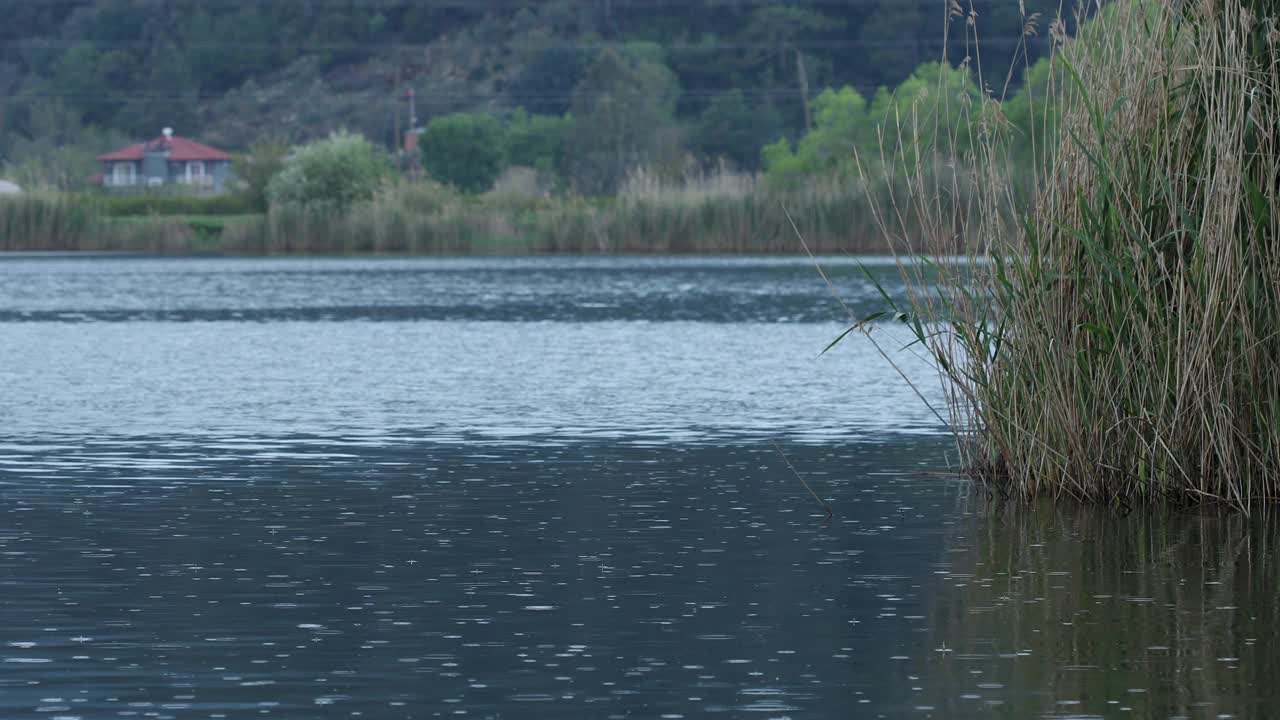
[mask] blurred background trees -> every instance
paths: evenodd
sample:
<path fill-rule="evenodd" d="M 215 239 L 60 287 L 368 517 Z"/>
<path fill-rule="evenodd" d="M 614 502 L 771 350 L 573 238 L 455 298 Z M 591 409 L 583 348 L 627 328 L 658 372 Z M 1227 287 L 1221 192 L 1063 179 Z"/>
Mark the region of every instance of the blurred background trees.
<path fill-rule="evenodd" d="M 850 148 L 875 135 L 867 129 L 916 96 L 915 86 L 939 80 L 939 68 L 964 68 L 966 89 L 1016 97 L 1025 69 L 1046 53 L 1051 41 L 1047 28 L 1060 4 L 1051 0 L 975 0 L 967 4 L 876 1 L 816 4 L 805 0 L 705 0 L 660 6 L 640 0 L 476 0 L 368 0 L 301 6 L 299 0 L 220 0 L 215 4 L 174 0 L 0 0 L 0 176 L 22 171 L 36 186 L 57 187 L 85 182 L 97 169 L 92 157 L 121 143 L 155 136 L 162 126 L 230 151 L 244 151 L 263 137 L 315 140 L 345 128 L 389 150 L 400 147 L 409 121 L 404 89 L 415 87 L 421 126 L 454 113 L 482 113 L 493 117 L 502 136 L 500 165 L 529 166 L 582 194 L 612 193 L 629 167 L 682 168 L 723 164 L 749 172 L 768 166 L 771 175 L 841 168 Z M 428 154 L 424 166 L 457 177 Z M 477 178 L 463 181 L 469 189 L 484 184 Z"/>

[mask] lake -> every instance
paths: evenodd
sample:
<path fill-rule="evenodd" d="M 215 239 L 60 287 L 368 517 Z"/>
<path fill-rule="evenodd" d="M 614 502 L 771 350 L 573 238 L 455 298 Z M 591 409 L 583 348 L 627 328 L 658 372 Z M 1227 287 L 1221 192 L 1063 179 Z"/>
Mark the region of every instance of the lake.
<path fill-rule="evenodd" d="M 824 259 L 838 302 L 807 260 L 762 258 L 201 259 L 0 257 L 0 716 L 7 718 L 666 718 L 1265 717 L 1279 700 L 1280 537 L 1266 520 L 1206 512 L 1142 516 L 1048 504 L 1032 508 L 991 501 L 948 472 L 956 452 L 931 406 L 942 407 L 936 379 L 899 326 L 880 325 L 873 334 L 896 368 L 860 335 L 821 355 L 847 322 L 883 308 L 877 290 L 849 259 Z M 890 261 L 865 261 L 891 293 L 903 290 Z M 832 505 L 830 519 L 800 479 Z"/>

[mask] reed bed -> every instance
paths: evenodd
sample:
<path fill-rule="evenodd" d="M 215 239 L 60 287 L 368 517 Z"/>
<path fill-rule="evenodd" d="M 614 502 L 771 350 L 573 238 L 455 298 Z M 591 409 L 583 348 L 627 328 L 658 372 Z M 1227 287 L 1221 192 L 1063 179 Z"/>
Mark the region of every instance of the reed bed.
<path fill-rule="evenodd" d="M 425 255 L 714 253 L 719 254 L 785 254 L 802 252 L 787 213 L 800 225 L 813 252 L 883 252 L 869 202 L 891 198 L 900 179 L 879 179 L 869 183 L 846 175 L 819 176 L 798 187 L 776 187 L 757 176 L 718 172 L 666 181 L 646 172 L 635 172 L 617 197 L 591 198 L 499 190 L 480 196 L 463 196 L 430 182 L 390 184 L 369 200 L 346 205 L 277 205 L 264 215 L 196 215 L 153 212 L 121 214 L 133 206 L 152 210 L 152 205 L 84 195 L 32 195 L 0 201 L 0 250 L 111 250 L 177 254 L 200 252 L 257 255 L 314 254 L 402 254 Z M 920 236 L 918 227 L 910 229 L 912 247 L 935 246 L 946 239 Z M 166 210 L 175 198 L 158 198 L 153 209 Z"/>
<path fill-rule="evenodd" d="M 691 253 L 758 254 L 803 252 L 787 217 L 788 212 L 802 224 L 811 248 L 819 253 L 884 251 L 867 207 L 868 186 L 848 178 L 821 178 L 799 189 L 772 188 L 758 178 L 738 176 L 667 185 L 650 179 L 630 183 L 616 198 L 527 196 L 495 193 L 478 197 L 461 197 L 428 184 L 392 186 L 370 201 L 345 207 L 317 205 L 276 207 L 258 222 L 228 226 L 219 247 L 226 252 L 258 254 L 336 254 L 359 253 L 394 254 Z M 872 196 L 888 197 L 888 188 L 875 188 Z M 921 247 L 926 244 L 916 236 L 911 244 Z"/>
<path fill-rule="evenodd" d="M 73 201 L 58 194 L 25 194 L 0 197 L 0 251 L 62 251 L 91 249 L 103 221 L 100 209 L 94 205 Z"/>
<path fill-rule="evenodd" d="M 1280 57 L 1275 0 L 1193 0 L 1172 4 L 1118 0 L 1098 14 L 1076 40 L 1065 39 L 1060 20 L 1048 26 L 1057 43 L 1050 86 L 1040 100 L 1034 189 L 1027 200 L 1008 182 L 1011 140 L 996 101 L 972 104 L 973 151 L 950 177 L 899 161 L 907 191 L 872 203 L 882 233 L 900 245 L 912 234 L 967 236 L 978 240 L 975 256 L 964 263 L 902 262 L 911 300 L 891 310 L 912 324 L 949 390 L 951 424 L 965 465 L 992 490 L 1026 498 L 1047 495 L 1114 504 L 1222 502 L 1241 509 L 1280 498 L 1280 203 Z M 929 118 L 911 118 L 899 125 L 908 139 L 936 150 L 959 146 L 954 137 L 929 141 Z M 945 200 L 960 210 L 939 211 Z"/>

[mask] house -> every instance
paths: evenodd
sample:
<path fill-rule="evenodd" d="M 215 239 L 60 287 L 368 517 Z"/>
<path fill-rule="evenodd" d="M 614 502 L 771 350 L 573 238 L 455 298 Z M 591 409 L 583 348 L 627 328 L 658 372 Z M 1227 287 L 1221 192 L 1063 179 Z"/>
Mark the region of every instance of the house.
<path fill-rule="evenodd" d="M 161 136 L 147 142 L 137 143 L 117 151 L 99 156 L 98 160 L 103 162 L 102 185 L 110 189 L 142 189 L 171 185 L 188 186 L 195 192 L 222 192 L 231 175 L 231 156 L 227 153 L 175 135 L 171 128 L 165 128 Z"/>

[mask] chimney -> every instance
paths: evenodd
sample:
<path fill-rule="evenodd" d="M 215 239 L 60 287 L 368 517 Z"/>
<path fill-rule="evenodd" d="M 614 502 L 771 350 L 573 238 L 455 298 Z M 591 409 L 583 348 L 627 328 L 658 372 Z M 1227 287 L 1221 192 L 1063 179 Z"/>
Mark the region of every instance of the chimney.
<path fill-rule="evenodd" d="M 173 129 L 170 127 L 166 127 L 162 129 L 162 133 L 166 139 L 172 139 L 173 133 Z"/>

